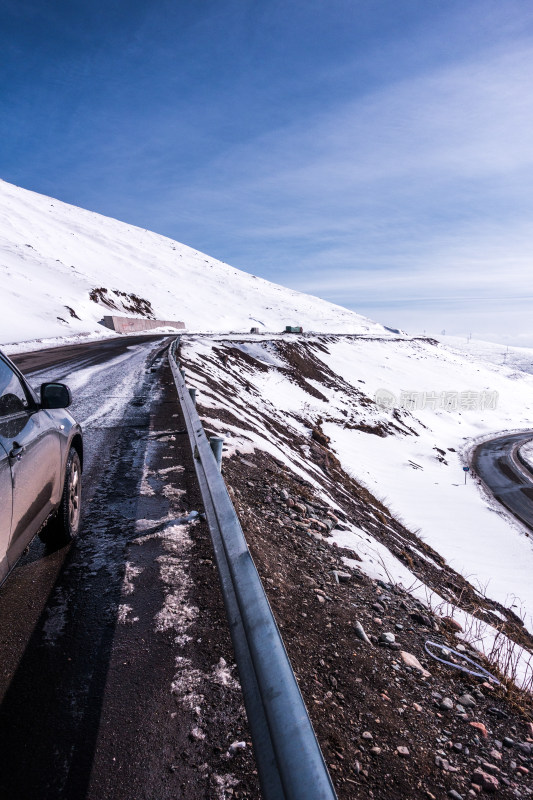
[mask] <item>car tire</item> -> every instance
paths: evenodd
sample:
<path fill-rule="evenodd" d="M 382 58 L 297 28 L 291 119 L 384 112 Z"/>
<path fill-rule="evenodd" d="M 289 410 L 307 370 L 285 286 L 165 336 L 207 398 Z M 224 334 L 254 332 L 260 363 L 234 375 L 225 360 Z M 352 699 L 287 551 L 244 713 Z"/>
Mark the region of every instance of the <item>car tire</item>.
<path fill-rule="evenodd" d="M 40 533 L 41 540 L 48 544 L 63 545 L 72 541 L 78 535 L 81 511 L 81 465 L 79 456 L 75 448 L 71 447 L 66 464 L 64 485 L 60 504 L 56 513 L 47 523 Z"/>

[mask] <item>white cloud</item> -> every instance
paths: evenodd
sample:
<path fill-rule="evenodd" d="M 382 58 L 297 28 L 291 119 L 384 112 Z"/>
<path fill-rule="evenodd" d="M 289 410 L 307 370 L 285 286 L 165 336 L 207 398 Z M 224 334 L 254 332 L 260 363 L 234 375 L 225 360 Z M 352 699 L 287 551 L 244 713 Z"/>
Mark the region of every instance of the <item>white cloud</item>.
<path fill-rule="evenodd" d="M 529 314 L 522 299 L 533 294 L 532 272 L 531 201 L 533 186 L 533 93 L 533 42 L 521 38 L 502 47 L 474 53 L 461 61 L 407 79 L 401 76 L 374 90 L 228 148 L 223 155 L 208 161 L 187 190 L 186 216 L 196 215 L 210 227 L 226 261 L 365 312 L 372 306 L 375 318 L 382 319 L 392 305 L 408 319 L 410 306 L 418 305 L 412 314 L 430 326 L 437 307 L 440 316 L 468 326 L 474 312 L 492 331 L 506 336 L 512 328 L 518 337 L 529 330 Z M 184 187 L 177 187 L 165 201 L 175 215 Z"/>

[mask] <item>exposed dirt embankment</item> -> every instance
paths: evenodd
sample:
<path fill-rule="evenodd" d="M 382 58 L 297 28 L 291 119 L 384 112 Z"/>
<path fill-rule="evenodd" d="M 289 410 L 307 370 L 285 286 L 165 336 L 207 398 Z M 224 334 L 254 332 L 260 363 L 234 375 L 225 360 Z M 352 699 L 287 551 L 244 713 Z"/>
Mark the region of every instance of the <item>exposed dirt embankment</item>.
<path fill-rule="evenodd" d="M 278 370 L 311 395 L 344 388 L 354 407 L 352 423 L 374 425 L 371 398 L 344 385 L 312 357 L 320 341 L 293 346 L 287 343 L 261 360 L 227 341 L 199 355 L 185 348 L 182 357 L 193 384 L 201 388 L 199 411 L 208 430 L 226 433 L 228 449 L 223 472 L 280 629 L 340 799 L 370 797 L 391 800 L 410 798 L 458 798 L 496 792 L 502 799 L 532 795 L 533 747 L 532 707 L 526 696 L 445 666 L 430 658 L 423 647 L 428 640 L 448 644 L 488 667 L 479 655 L 457 637 L 458 623 L 413 597 L 414 584 L 424 586 L 481 621 L 492 623 L 521 645 L 532 647 L 531 637 L 510 611 L 483 597 L 437 553 L 393 517 L 388 508 L 342 469 L 318 418 L 310 419 L 293 411 L 286 417 L 257 391 L 257 375 L 274 382 Z M 367 576 L 356 546 L 340 547 L 333 540 L 355 528 L 406 566 L 413 578 L 412 587 Z M 394 424 L 401 435 L 409 435 L 409 420 L 400 414 Z M 369 418 L 361 420 L 354 409 L 370 409 Z M 274 368 L 272 363 L 282 354 L 283 363 Z"/>
<path fill-rule="evenodd" d="M 441 665 L 427 656 L 423 644 L 428 640 L 444 641 L 457 648 L 452 622 L 438 618 L 401 587 L 371 580 L 359 570 L 347 568 L 342 557 L 356 558 L 355 553 L 327 545 L 327 536 L 321 540 L 332 519 L 313 491 L 268 455 L 258 453 L 230 459 L 223 468 L 253 555 L 260 573 L 340 798 L 441 798 L 451 789 L 463 796 L 480 785 L 497 790 L 500 797 L 523 797 L 530 793 L 533 746 L 530 708 L 521 712 L 507 701 L 505 692 L 491 684 Z M 358 621 L 371 641 L 362 641 L 355 628 Z M 453 585 L 461 577 L 450 574 L 444 577 Z M 468 648 L 464 651 L 479 661 L 479 656 Z"/>

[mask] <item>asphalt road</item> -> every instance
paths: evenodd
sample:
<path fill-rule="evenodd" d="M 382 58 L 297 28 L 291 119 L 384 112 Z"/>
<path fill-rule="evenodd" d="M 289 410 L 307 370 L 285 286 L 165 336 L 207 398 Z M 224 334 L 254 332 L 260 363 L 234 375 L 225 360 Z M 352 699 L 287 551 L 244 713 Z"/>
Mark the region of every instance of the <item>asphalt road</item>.
<path fill-rule="evenodd" d="M 42 370 L 58 366 L 62 367 L 62 372 L 67 375 L 81 368 L 103 363 L 115 356 L 124 355 L 130 348 L 145 344 L 153 345 L 154 342 L 161 342 L 165 338 L 160 335 L 145 335 L 117 337 L 88 342 L 53 347 L 10 356 L 11 360 L 27 375 Z"/>
<path fill-rule="evenodd" d="M 474 452 L 473 465 L 477 473 L 496 498 L 501 503 L 529 528 L 533 530 L 533 475 L 520 461 L 517 456 L 517 451 L 520 446 L 533 438 L 533 432 L 524 432 L 516 434 L 506 435 L 493 439 L 478 446 Z"/>
<path fill-rule="evenodd" d="M 68 382 L 73 394 L 72 415 L 81 423 L 84 433 L 84 456 L 82 537 L 71 547 L 49 550 L 36 538 L 0 591 L 0 643 L 2 654 L 0 681 L 0 731 L 5 759 L 13 766 L 10 775 L 4 768 L 0 774 L 0 797 L 43 798 L 61 797 L 73 775 L 71 758 L 79 758 L 75 745 L 78 734 L 74 720 L 84 721 L 87 736 L 87 704 L 105 664 L 110 645 L 108 632 L 98 623 L 116 609 L 120 583 L 116 568 L 123 561 L 124 535 L 132 526 L 123 523 L 123 533 L 118 529 L 135 504 L 135 480 L 120 488 L 115 472 L 127 465 L 138 476 L 141 472 L 149 426 L 150 408 L 157 392 L 149 365 L 163 345 L 162 337 L 135 337 L 41 351 L 13 358 L 35 388 L 48 379 Z M 106 487 L 114 487 L 115 497 L 105 501 Z M 74 772 L 86 782 L 86 771 L 78 767 Z M 99 640 L 97 650 L 92 649 L 88 639 Z M 107 508 L 94 520 L 94 508 Z M 48 747 L 43 747 L 46 737 L 52 738 Z"/>
<path fill-rule="evenodd" d="M 73 392 L 72 415 L 83 425 L 84 441 L 83 504 L 80 537 L 70 545 L 53 551 L 36 539 L 0 589 L 0 739 L 1 745 L 0 800 L 177 800 L 212 800 L 220 795 L 219 781 L 229 771 L 224 756 L 230 741 L 248 739 L 240 689 L 229 677 L 219 680 L 220 658 L 231 663 L 232 651 L 206 524 L 199 518 L 190 529 L 180 523 L 191 511 L 202 511 L 190 446 L 164 351 L 169 340 L 158 336 L 132 336 L 30 353 L 13 358 L 36 389 L 45 380 L 63 380 Z M 258 796 L 253 761 L 248 750 L 230 770 L 247 798 Z"/>

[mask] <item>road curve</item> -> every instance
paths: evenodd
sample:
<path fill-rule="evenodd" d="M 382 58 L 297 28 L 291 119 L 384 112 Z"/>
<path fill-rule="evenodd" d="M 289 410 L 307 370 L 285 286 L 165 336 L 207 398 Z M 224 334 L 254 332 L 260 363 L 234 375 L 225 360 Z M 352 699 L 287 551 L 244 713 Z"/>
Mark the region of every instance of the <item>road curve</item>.
<path fill-rule="evenodd" d="M 493 494 L 496 499 L 501 503 L 529 528 L 533 531 L 533 474 L 519 458 L 517 452 L 520 446 L 533 439 L 533 431 L 523 431 L 523 432 L 501 436 L 483 443 L 476 448 L 473 459 L 473 466 L 478 475 Z"/>

